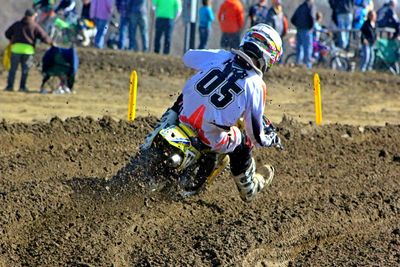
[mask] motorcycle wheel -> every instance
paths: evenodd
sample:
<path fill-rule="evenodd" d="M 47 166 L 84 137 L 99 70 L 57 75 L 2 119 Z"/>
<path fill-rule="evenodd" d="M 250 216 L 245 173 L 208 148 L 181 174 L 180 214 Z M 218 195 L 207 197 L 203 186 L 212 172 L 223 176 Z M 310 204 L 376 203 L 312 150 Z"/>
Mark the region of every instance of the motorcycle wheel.
<path fill-rule="evenodd" d="M 214 153 L 207 153 L 202 156 L 194 165 L 190 166 L 183 171 L 179 176 L 178 180 L 178 184 L 180 189 L 180 194 L 185 197 L 194 195 L 198 194 L 204 190 L 207 184 L 207 179 L 215 167 L 217 155 Z"/>
<path fill-rule="evenodd" d="M 286 58 L 284 64 L 287 65 L 294 66 L 296 63 L 296 53 L 291 53 L 293 54 L 289 54 Z"/>
<path fill-rule="evenodd" d="M 343 71 L 349 71 L 350 65 L 348 59 L 344 58 L 346 57 L 339 56 L 335 56 L 331 59 L 330 64 L 330 68 L 334 70 Z"/>

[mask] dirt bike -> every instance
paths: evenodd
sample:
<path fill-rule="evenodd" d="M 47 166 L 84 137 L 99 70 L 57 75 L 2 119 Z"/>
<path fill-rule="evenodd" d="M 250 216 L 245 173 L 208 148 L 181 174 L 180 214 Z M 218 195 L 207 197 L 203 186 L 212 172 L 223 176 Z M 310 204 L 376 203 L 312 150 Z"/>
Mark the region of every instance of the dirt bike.
<path fill-rule="evenodd" d="M 77 19 L 76 21 L 70 22 L 61 18 L 57 16 L 53 20 L 50 30 L 50 36 L 57 44 L 61 46 L 68 47 L 72 45 L 77 45 L 85 47 L 89 46 L 94 38 L 97 31 L 93 21 L 85 19 Z"/>
<path fill-rule="evenodd" d="M 333 70 L 344 71 L 348 71 L 350 67 L 350 64 L 345 52 L 335 46 L 334 42 L 330 36 L 326 40 L 320 41 L 313 40 L 313 48 L 312 57 L 313 65 L 321 67 L 328 67 Z M 295 65 L 297 56 L 296 52 L 294 52 L 287 55 L 284 64 L 287 65 Z M 292 49 L 292 50 L 296 51 L 296 41 L 295 38 L 290 38 L 289 43 Z"/>
<path fill-rule="evenodd" d="M 147 170 L 151 170 L 153 175 L 167 177 L 170 183 L 167 187 L 174 183 L 177 187 L 177 193 L 183 197 L 197 194 L 214 181 L 225 169 L 229 163 L 229 158 L 227 154 L 221 154 L 211 151 L 209 147 L 202 143 L 193 129 L 182 123 L 162 129 L 154 139 L 150 148 L 144 151 L 141 157 L 146 160 L 141 164 L 145 164 Z M 239 129 L 244 130 L 243 121 L 239 121 L 238 124 Z M 269 123 L 270 130 L 275 131 L 275 127 Z M 283 149 L 281 144 L 279 148 Z M 265 116 L 264 121 L 267 120 Z"/>

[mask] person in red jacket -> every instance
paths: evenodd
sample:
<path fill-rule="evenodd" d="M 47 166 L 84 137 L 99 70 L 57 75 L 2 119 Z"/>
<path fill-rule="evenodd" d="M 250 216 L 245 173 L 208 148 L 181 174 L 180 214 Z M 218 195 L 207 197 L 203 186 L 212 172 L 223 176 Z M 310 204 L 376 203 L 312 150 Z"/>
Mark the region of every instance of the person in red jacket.
<path fill-rule="evenodd" d="M 242 29 L 244 25 L 244 10 L 243 6 L 239 0 L 225 0 L 221 6 L 218 13 L 218 19 L 222 33 L 221 40 L 221 47 L 226 49 L 233 48 L 237 48 L 240 43 L 240 34 Z"/>

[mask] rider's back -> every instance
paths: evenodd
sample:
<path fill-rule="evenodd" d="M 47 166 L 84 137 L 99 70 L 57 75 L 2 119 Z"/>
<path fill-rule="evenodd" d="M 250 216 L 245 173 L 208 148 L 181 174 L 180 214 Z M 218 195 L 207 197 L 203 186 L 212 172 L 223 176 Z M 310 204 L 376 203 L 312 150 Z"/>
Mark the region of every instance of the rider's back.
<path fill-rule="evenodd" d="M 265 101 L 266 90 L 265 85 L 261 77 L 252 69 L 247 70 L 240 67 L 233 63 L 235 55 L 233 53 L 223 50 L 190 50 L 185 54 L 184 59 L 185 65 L 198 71 L 195 75 L 190 78 L 185 85 L 183 91 L 183 107 L 180 116 L 181 120 L 189 124 L 197 130 L 212 131 L 217 127 L 229 127 L 235 125 L 239 118 L 244 117 L 246 121 L 258 120 L 262 113 Z"/>

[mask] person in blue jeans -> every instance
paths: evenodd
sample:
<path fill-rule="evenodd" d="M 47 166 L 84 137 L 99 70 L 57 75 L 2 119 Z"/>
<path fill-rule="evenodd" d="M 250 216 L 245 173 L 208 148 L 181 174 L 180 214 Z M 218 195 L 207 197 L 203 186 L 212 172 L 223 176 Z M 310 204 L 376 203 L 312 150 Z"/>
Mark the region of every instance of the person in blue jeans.
<path fill-rule="evenodd" d="M 372 70 L 373 65 L 375 57 L 374 50 L 374 45 L 376 41 L 377 37 L 376 32 L 376 19 L 377 17 L 375 11 L 369 11 L 367 19 L 364 23 L 361 28 L 362 57 L 361 60 L 362 61 L 361 66 L 361 71 L 364 72 L 368 70 Z"/>
<path fill-rule="evenodd" d="M 95 47 L 100 49 L 104 47 L 104 43 L 106 32 L 107 34 L 108 23 L 111 17 L 112 11 L 112 4 L 113 0 L 92 0 L 90 8 L 90 17 L 94 20 L 96 25 L 97 31 L 95 38 Z"/>
<path fill-rule="evenodd" d="M 315 19 L 315 11 L 314 0 L 305 0 L 296 10 L 294 14 L 291 19 L 292 24 L 297 28 L 296 41 L 296 64 L 299 65 L 303 63 L 309 68 L 313 67 L 311 62 L 313 47 L 313 31 Z"/>
<path fill-rule="evenodd" d="M 158 54 L 161 49 L 161 39 L 164 35 L 164 41 L 163 54 L 169 54 L 171 45 L 171 39 L 175 23 L 175 21 L 179 16 L 182 10 L 182 5 L 181 0 L 153 0 L 153 5 L 155 9 L 155 16 L 156 18 L 155 29 L 154 52 Z"/>
<path fill-rule="evenodd" d="M 130 0 L 116 0 L 116 2 L 115 2 L 117 10 L 120 15 L 119 35 L 118 44 L 118 49 L 125 49 L 126 47 L 125 43 L 126 43 L 127 34 L 128 30 L 129 22 L 129 9 L 128 5 Z"/>
<path fill-rule="evenodd" d="M 129 47 L 130 50 L 139 51 L 136 39 L 136 32 L 138 26 L 139 28 L 140 34 L 142 41 L 142 51 L 146 53 L 149 49 L 149 43 L 148 26 L 147 13 L 146 0 L 131 0 L 130 4 L 129 21 L 129 40 L 130 38 Z"/>
<path fill-rule="evenodd" d="M 338 29 L 340 30 L 338 41 L 338 46 L 346 50 L 349 46 L 350 40 L 350 30 L 352 29 L 353 19 L 354 4 L 354 0 L 329 0 L 329 3 L 334 13 Z"/>
<path fill-rule="evenodd" d="M 203 0 L 202 2 L 203 6 L 200 8 L 199 13 L 199 31 L 200 43 L 198 48 L 201 49 L 205 49 L 207 46 L 208 41 L 211 29 L 211 25 L 215 18 L 213 12 L 211 5 L 210 0 Z"/>

